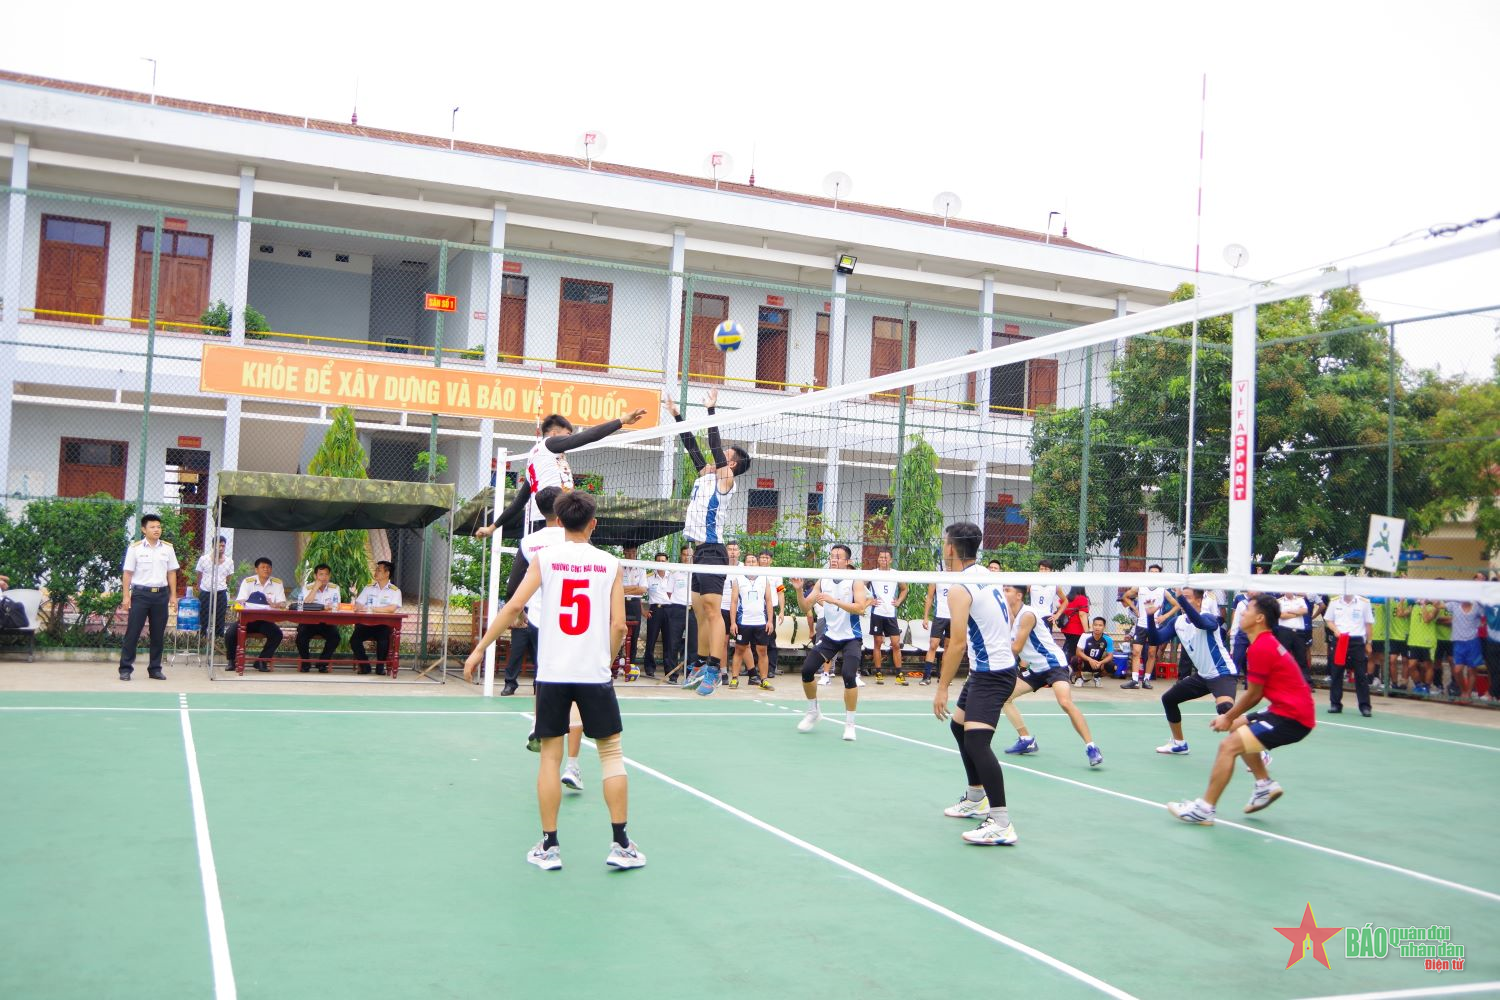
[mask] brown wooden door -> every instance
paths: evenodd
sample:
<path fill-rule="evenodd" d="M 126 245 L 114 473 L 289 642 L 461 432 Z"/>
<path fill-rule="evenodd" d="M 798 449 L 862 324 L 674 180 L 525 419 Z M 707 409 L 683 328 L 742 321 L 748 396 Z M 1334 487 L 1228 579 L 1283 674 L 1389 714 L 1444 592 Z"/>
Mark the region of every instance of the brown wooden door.
<path fill-rule="evenodd" d="M 786 308 L 761 306 L 759 310 L 756 350 L 756 369 L 757 387 L 780 390 L 784 389 L 787 376 L 787 354 L 789 319 L 789 312 Z"/>
<path fill-rule="evenodd" d="M 816 316 L 813 384 L 817 388 L 824 388 L 828 386 L 830 313 L 820 312 Z M 804 387 L 803 392 L 809 391 Z"/>
<path fill-rule="evenodd" d="M 203 234 L 163 231 L 160 255 L 157 310 L 157 324 L 179 329 L 192 329 L 208 306 L 213 237 Z M 132 316 L 137 327 L 144 327 L 149 318 L 152 250 L 155 234 L 154 227 L 138 227 Z"/>
<path fill-rule="evenodd" d="M 870 373 L 871 377 L 897 372 L 913 366 L 916 358 L 916 322 L 908 322 L 908 348 L 907 363 L 904 367 L 901 362 L 901 334 L 902 320 L 885 317 L 874 317 L 872 325 L 871 362 Z M 889 402 L 897 402 L 898 392 L 893 390 L 885 393 L 872 394 L 872 399 Z M 907 386 L 900 389 L 910 398 L 912 387 Z"/>
<path fill-rule="evenodd" d="M 1133 533 L 1123 531 L 1119 541 L 1120 560 L 1118 569 L 1122 572 L 1142 572 L 1146 569 L 1147 537 L 1147 515 L 1140 514 L 1137 531 Z"/>
<path fill-rule="evenodd" d="M 127 442 L 88 439 L 62 438 L 60 444 L 58 495 L 68 497 L 83 497 L 104 492 L 116 499 L 124 499 L 126 465 L 128 446 Z"/>
<path fill-rule="evenodd" d="M 1028 407 L 1033 410 L 1057 405 L 1057 393 L 1058 361 L 1053 358 L 1034 358 L 1027 363 L 1028 375 Z"/>
<path fill-rule="evenodd" d="M 558 333 L 558 359 L 560 367 L 576 368 L 598 372 L 606 370 L 609 364 L 612 305 L 612 284 L 578 279 L 564 278 L 561 283 L 561 296 Z"/>
<path fill-rule="evenodd" d="M 53 216 L 43 216 L 39 258 L 35 319 L 96 324 L 102 321 L 107 264 L 109 223 Z"/>
<path fill-rule="evenodd" d="M 525 355 L 525 339 L 526 313 L 529 279 L 523 276 L 505 275 L 503 279 L 501 309 L 499 321 L 499 360 L 503 363 L 520 363 Z"/>
<path fill-rule="evenodd" d="M 750 491 L 747 510 L 747 533 L 758 535 L 770 535 L 775 529 L 775 525 L 779 515 L 779 491 L 768 489 L 757 489 Z M 753 556 L 756 553 L 746 553 Z"/>
<path fill-rule="evenodd" d="M 722 382 L 725 368 L 725 352 L 718 349 L 714 342 L 713 335 L 715 328 L 727 318 L 729 299 L 725 296 L 694 292 L 693 296 L 692 319 L 692 331 L 690 339 L 689 375 L 692 380 L 698 382 Z"/>

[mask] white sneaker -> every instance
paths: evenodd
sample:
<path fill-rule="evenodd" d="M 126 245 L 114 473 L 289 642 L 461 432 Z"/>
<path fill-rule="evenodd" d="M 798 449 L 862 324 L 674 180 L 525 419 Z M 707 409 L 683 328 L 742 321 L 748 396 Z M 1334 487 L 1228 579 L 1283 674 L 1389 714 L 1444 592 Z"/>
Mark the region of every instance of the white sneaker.
<path fill-rule="evenodd" d="M 1081 688 L 1084 682 L 1082 677 L 1078 677 L 1080 678 L 1075 678 L 1072 682 L 1072 686 L 1076 688 Z"/>
<path fill-rule="evenodd" d="M 583 787 L 579 768 L 570 766 L 564 769 L 560 782 L 565 786 L 576 791 L 581 791 Z"/>
<path fill-rule="evenodd" d="M 555 846 L 546 849 L 540 840 L 537 845 L 531 850 L 526 858 L 527 862 L 543 870 L 559 870 L 562 866 L 559 848 Z"/>
<path fill-rule="evenodd" d="M 1250 800 L 1244 809 L 1244 813 L 1253 813 L 1266 808 L 1284 794 L 1281 786 L 1273 780 L 1263 784 L 1257 782 Z"/>
<path fill-rule="evenodd" d="M 616 843 L 612 843 L 609 854 L 606 859 L 606 865 L 613 868 L 624 870 L 644 867 L 647 859 L 632 840 L 628 847 L 622 847 Z"/>
<path fill-rule="evenodd" d="M 850 723 L 846 723 L 842 737 L 844 741 L 852 742 L 856 740 L 856 728 L 854 724 Z"/>
<path fill-rule="evenodd" d="M 989 806 L 987 796 L 977 801 L 971 801 L 966 795 L 956 804 L 944 809 L 943 814 L 948 817 L 966 819 L 988 814 Z"/>
<path fill-rule="evenodd" d="M 1186 823 L 1202 825 L 1213 825 L 1215 821 L 1215 810 L 1200 800 L 1185 801 L 1168 803 L 1167 808 L 1174 817 Z"/>
<path fill-rule="evenodd" d="M 856 688 L 865 687 L 866 684 L 862 676 L 856 673 Z"/>
<path fill-rule="evenodd" d="M 1189 753 L 1189 745 L 1184 741 L 1180 742 L 1173 739 L 1166 744 L 1156 748 L 1157 754 L 1172 755 L 1185 755 Z"/>
<path fill-rule="evenodd" d="M 1016 844 L 1018 839 L 1013 824 L 1008 824 L 1003 828 L 991 817 L 987 815 L 975 830 L 966 831 L 961 835 L 964 841 L 971 844 L 990 846 L 1001 845 L 1008 846 Z"/>
<path fill-rule="evenodd" d="M 817 725 L 821 718 L 821 712 L 816 709 L 810 709 L 804 713 L 802 720 L 798 723 L 797 730 L 802 733 L 807 733 L 812 731 Z"/>
<path fill-rule="evenodd" d="M 831 674 L 827 672 L 823 672 L 818 675 L 817 682 L 819 686 L 828 686 L 831 682 Z"/>
<path fill-rule="evenodd" d="M 1261 751 L 1261 761 L 1264 767 L 1268 768 L 1272 760 L 1271 754 L 1267 751 Z M 1250 766 L 1249 761 L 1242 761 L 1246 771 L 1253 774 L 1253 770 Z"/>

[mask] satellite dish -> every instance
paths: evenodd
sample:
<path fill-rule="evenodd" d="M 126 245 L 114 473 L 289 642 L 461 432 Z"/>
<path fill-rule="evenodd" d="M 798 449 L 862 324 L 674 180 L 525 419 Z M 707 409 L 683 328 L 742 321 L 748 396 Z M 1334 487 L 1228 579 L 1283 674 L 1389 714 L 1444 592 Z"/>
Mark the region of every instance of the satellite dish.
<path fill-rule="evenodd" d="M 945 228 L 950 217 L 956 216 L 962 211 L 962 203 L 960 198 L 956 193 L 949 191 L 943 191 L 935 196 L 932 203 L 934 213 L 942 216 Z"/>
<path fill-rule="evenodd" d="M 823 188 L 824 194 L 833 200 L 835 210 L 840 199 L 848 199 L 852 192 L 852 179 L 847 173 L 840 171 L 834 171 L 825 176 L 823 180 Z"/>
<path fill-rule="evenodd" d="M 1237 269 L 1247 263 L 1249 258 L 1248 250 L 1242 245 L 1233 243 L 1225 247 L 1223 254 L 1225 260 L 1233 269 Z"/>
<path fill-rule="evenodd" d="M 591 169 L 591 165 L 594 160 L 600 159 L 607 148 L 607 138 L 603 132 L 598 130 L 586 130 L 580 134 L 579 143 L 587 166 Z"/>
<path fill-rule="evenodd" d="M 715 188 L 717 191 L 720 180 L 725 179 L 733 169 L 733 157 L 727 151 L 715 151 L 705 156 L 704 167 L 714 181 Z"/>

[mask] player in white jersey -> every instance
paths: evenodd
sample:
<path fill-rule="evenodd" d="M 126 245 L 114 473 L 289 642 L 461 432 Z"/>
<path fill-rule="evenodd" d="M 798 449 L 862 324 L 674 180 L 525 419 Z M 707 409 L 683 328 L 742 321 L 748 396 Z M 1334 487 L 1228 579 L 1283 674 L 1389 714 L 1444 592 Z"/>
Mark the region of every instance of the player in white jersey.
<path fill-rule="evenodd" d="M 1017 732 L 1018 741 L 1004 752 L 1008 754 L 1032 754 L 1039 749 L 1037 741 L 1031 736 L 1015 703 L 1018 698 L 1050 686 L 1058 704 L 1068 716 L 1084 743 L 1089 766 L 1094 767 L 1104 762 L 1102 753 L 1094 742 L 1086 719 L 1071 698 L 1070 671 L 1066 655 L 1041 617 L 1037 606 L 1024 604 L 1021 589 L 1007 585 L 1004 590 L 1013 630 L 1012 650 L 1024 667 L 1013 694 L 1004 707 L 1004 713 Z"/>
<path fill-rule="evenodd" d="M 738 688 L 738 678 L 742 667 L 748 671 L 753 668 L 759 675 L 758 687 L 763 690 L 773 690 L 768 678 L 768 656 L 769 634 L 774 618 L 773 595 L 776 580 L 769 576 L 742 575 L 731 577 L 732 597 L 731 616 L 736 636 L 736 642 L 729 686 Z"/>
<path fill-rule="evenodd" d="M 737 633 L 731 615 L 733 599 L 733 581 L 737 574 L 725 576 L 719 605 L 721 618 L 724 628 L 724 639 L 718 653 L 723 668 L 728 671 L 734 659 Z M 734 569 L 742 568 L 741 548 L 737 542 L 730 541 L 725 545 L 728 561 L 727 566 Z"/>
<path fill-rule="evenodd" d="M 932 708 L 938 720 L 948 720 L 965 770 L 967 789 L 958 803 L 944 810 L 945 815 L 957 818 L 981 818 L 980 826 L 963 834 L 964 842 L 980 845 L 1014 845 L 1018 839 L 1010 821 L 1005 796 L 1003 772 L 992 745 L 996 725 L 1017 681 L 1010 613 L 998 578 L 974 562 L 983 538 L 982 529 L 970 522 L 957 522 L 946 528 L 943 551 L 945 569 L 974 576 L 974 582 L 951 587 L 948 598 L 953 630 L 945 650 Z M 971 670 L 950 719 L 948 708 L 949 687 L 968 651 Z"/>
<path fill-rule="evenodd" d="M 1132 638 L 1130 667 L 1132 675 L 1130 681 L 1120 686 L 1125 689 L 1150 688 L 1160 647 L 1151 641 L 1146 625 L 1147 615 L 1165 608 L 1166 587 L 1137 587 L 1128 589 L 1119 599 L 1127 612 L 1135 617 L 1136 625 Z M 1148 572 L 1159 573 L 1163 570 L 1158 563 L 1147 566 Z"/>
<path fill-rule="evenodd" d="M 626 635 L 625 601 L 618 559 L 588 543 L 596 526 L 594 501 L 585 494 L 569 493 L 558 498 L 553 507 L 564 533 L 564 541 L 538 550 L 522 584 L 498 614 L 465 663 L 465 678 L 472 677 L 486 649 L 516 617 L 524 603 L 540 593 L 537 624 L 540 634 L 536 704 L 536 735 L 541 739 L 541 759 L 537 787 L 543 839 L 528 853 L 527 862 L 548 871 L 562 867 L 556 829 L 562 788 L 557 776 L 572 709 L 577 707 L 586 734 L 595 741 L 600 760 L 603 793 L 612 826 L 612 844 L 605 864 L 618 869 L 642 868 L 647 860 L 626 834 L 628 786 L 621 745 L 622 719 L 610 678 L 610 661 Z"/>
<path fill-rule="evenodd" d="M 1166 594 L 1171 609 L 1158 619 L 1153 612 L 1147 616 L 1152 641 L 1166 643 L 1175 637 L 1180 643 L 1186 659 L 1195 667 L 1191 674 L 1179 669 L 1179 680 L 1160 698 L 1173 737 L 1168 743 L 1157 748 L 1157 752 L 1166 755 L 1185 755 L 1190 751 L 1183 733 L 1180 704 L 1211 694 L 1215 699 L 1217 712 L 1222 715 L 1234 706 L 1239 676 L 1234 659 L 1222 640 L 1217 601 L 1200 589 L 1182 588 L 1182 599 Z"/>
<path fill-rule="evenodd" d="M 808 705 L 797 731 L 805 733 L 812 731 L 821 719 L 821 711 L 818 703 L 816 673 L 820 666 L 839 660 L 844 687 L 845 723 L 843 739 L 850 742 L 856 740 L 857 679 L 862 653 L 862 617 L 872 601 L 862 581 L 849 577 L 819 579 L 808 594 L 803 594 L 801 578 L 791 580 L 804 613 L 821 604 L 824 614 L 824 634 L 808 652 L 802 668 L 803 689 Z M 829 570 L 848 569 L 852 553 L 848 546 L 837 542 L 829 552 Z"/>
<path fill-rule="evenodd" d="M 731 565 L 726 547 L 727 505 L 736 492 L 736 478 L 749 470 L 751 458 L 743 448 L 722 446 L 717 427 L 710 425 L 705 432 L 712 459 L 705 462 L 694 434 L 683 432 L 680 438 L 693 467 L 701 472 L 692 487 L 684 525 L 684 535 L 696 544 L 694 564 L 710 567 L 726 567 Z M 721 664 L 720 656 L 725 644 L 725 625 L 720 605 L 724 590 L 726 573 L 695 573 L 690 584 L 693 594 L 692 609 L 697 625 L 697 669 L 691 669 L 684 686 L 704 695 L 711 695 L 718 683 Z M 714 414 L 718 393 L 714 388 L 705 396 L 705 410 L 710 416 Z M 663 401 L 676 422 L 682 420 L 675 401 L 664 393 Z"/>
<path fill-rule="evenodd" d="M 897 684 L 905 686 L 908 682 L 902 667 L 901 630 L 897 615 L 909 592 L 909 585 L 887 580 L 873 580 L 868 585 L 874 602 L 871 610 L 870 629 L 873 645 L 874 676 L 877 684 L 883 684 L 882 663 L 882 650 L 888 641 L 894 663 Z M 883 548 L 877 551 L 877 569 L 888 573 L 892 567 L 892 553 Z"/>
<path fill-rule="evenodd" d="M 1044 628 L 1050 631 L 1055 625 L 1054 619 L 1057 612 L 1066 602 L 1065 592 L 1060 586 L 1038 584 L 1030 586 L 1027 603 L 1037 615 Z M 1044 558 L 1038 563 L 1038 572 L 1051 573 L 1056 569 L 1051 561 Z"/>
<path fill-rule="evenodd" d="M 922 684 L 929 684 L 934 670 L 936 652 L 941 644 L 950 636 L 950 626 L 949 585 L 944 583 L 928 585 L 924 606 L 923 617 L 924 625 L 930 629 L 928 648 L 924 656 Z"/>

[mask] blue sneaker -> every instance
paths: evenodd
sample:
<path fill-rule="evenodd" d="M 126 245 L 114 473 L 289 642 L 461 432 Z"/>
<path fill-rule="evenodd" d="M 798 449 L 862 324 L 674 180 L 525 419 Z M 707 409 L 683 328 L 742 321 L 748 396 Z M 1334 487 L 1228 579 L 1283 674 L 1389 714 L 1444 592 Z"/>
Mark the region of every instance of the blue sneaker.
<path fill-rule="evenodd" d="M 701 664 L 695 663 L 688 668 L 688 674 L 680 686 L 687 690 L 695 690 L 702 683 L 705 673 L 705 667 Z"/>
<path fill-rule="evenodd" d="M 704 672 L 702 681 L 696 690 L 699 695 L 704 696 L 712 695 L 716 688 L 719 678 L 719 669 L 714 666 L 708 666 Z"/>
<path fill-rule="evenodd" d="M 1007 754 L 1020 755 L 1037 753 L 1038 747 L 1035 737 L 1020 738 L 1011 746 L 1004 751 Z"/>
<path fill-rule="evenodd" d="M 1086 753 L 1088 761 L 1090 767 L 1096 767 L 1103 763 L 1103 754 L 1096 745 L 1091 743 L 1086 746 Z"/>
<path fill-rule="evenodd" d="M 1174 739 L 1165 744 L 1155 749 L 1158 754 L 1169 755 L 1185 755 L 1190 752 L 1188 743 L 1185 741 L 1179 741 Z"/>

